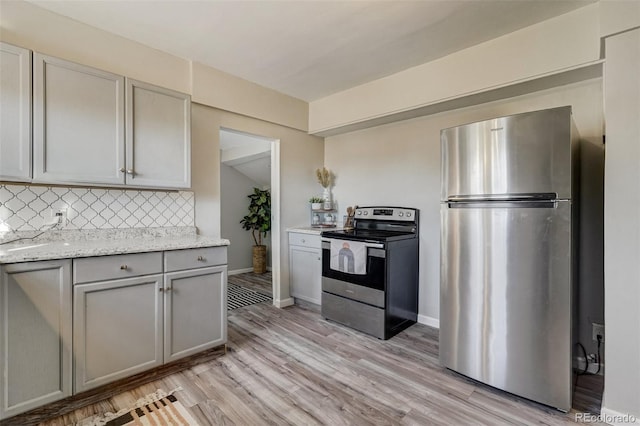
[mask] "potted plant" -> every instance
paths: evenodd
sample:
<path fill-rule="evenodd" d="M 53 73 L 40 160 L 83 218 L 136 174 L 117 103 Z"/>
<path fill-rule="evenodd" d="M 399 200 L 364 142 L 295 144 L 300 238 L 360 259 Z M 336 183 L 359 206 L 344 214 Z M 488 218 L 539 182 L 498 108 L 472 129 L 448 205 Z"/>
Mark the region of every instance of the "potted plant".
<path fill-rule="evenodd" d="M 323 204 L 325 200 L 323 198 L 314 196 L 309 199 L 309 203 L 311 203 L 311 209 L 314 210 L 320 210 L 323 208 Z"/>
<path fill-rule="evenodd" d="M 250 198 L 249 213 L 240 222 L 245 230 L 251 231 L 255 244 L 253 247 L 253 273 L 262 274 L 266 272 L 266 246 L 262 244 L 262 236 L 266 237 L 271 227 L 271 220 L 270 205 L 271 199 L 269 190 L 262 190 L 258 188 L 254 188 L 254 193 L 247 196 Z"/>

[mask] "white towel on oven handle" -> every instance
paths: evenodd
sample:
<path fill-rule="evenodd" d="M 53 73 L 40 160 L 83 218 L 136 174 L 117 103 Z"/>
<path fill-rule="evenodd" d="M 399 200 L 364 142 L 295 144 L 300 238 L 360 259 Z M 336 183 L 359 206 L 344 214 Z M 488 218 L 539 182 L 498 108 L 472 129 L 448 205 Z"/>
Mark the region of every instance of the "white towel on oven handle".
<path fill-rule="evenodd" d="M 366 270 L 367 256 L 367 244 L 363 242 L 337 239 L 331 239 L 330 258 L 330 268 L 337 271 L 350 274 L 364 275 L 368 272 Z"/>

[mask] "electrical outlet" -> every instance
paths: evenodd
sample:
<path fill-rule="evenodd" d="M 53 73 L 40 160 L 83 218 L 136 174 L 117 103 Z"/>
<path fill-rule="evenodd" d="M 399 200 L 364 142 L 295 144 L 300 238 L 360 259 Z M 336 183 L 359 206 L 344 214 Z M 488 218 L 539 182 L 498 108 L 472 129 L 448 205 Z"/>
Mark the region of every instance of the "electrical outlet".
<path fill-rule="evenodd" d="M 65 208 L 61 208 L 59 209 L 51 209 L 51 218 L 55 218 L 59 219 L 57 223 L 63 226 L 67 225 L 67 209 Z"/>
<path fill-rule="evenodd" d="M 599 334 L 602 338 L 601 341 L 604 342 L 605 333 L 604 326 L 603 324 L 593 323 L 592 324 L 592 339 L 595 343 L 596 342 L 598 341 L 597 337 Z"/>

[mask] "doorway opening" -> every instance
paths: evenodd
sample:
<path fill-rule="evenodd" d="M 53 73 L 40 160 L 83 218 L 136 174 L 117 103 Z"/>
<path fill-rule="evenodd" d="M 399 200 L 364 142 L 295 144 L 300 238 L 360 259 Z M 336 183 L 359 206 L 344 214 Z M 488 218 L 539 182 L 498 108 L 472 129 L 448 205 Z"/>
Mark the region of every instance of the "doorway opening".
<path fill-rule="evenodd" d="M 233 129 L 220 128 L 220 192 L 221 236 L 230 240 L 232 244 L 228 247 L 229 295 L 228 304 L 230 309 L 267 301 L 264 296 L 268 295 L 276 306 L 280 306 L 279 282 L 280 272 L 280 254 L 279 157 L 279 140 L 256 135 Z M 255 189 L 269 191 L 271 196 L 271 229 L 261 241 L 267 248 L 266 273 L 255 273 L 253 266 L 253 247 L 255 243 L 250 231 L 244 230 L 240 222 L 249 212 L 249 195 L 254 193 Z"/>

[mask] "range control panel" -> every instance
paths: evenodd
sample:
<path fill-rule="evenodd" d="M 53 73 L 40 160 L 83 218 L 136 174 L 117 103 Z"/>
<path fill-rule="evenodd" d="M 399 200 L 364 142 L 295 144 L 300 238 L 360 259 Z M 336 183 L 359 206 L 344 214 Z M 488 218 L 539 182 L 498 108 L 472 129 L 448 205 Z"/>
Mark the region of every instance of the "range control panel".
<path fill-rule="evenodd" d="M 395 207 L 358 207 L 355 212 L 356 219 L 367 219 L 391 221 L 400 221 L 411 222 L 416 220 L 416 209 Z"/>

